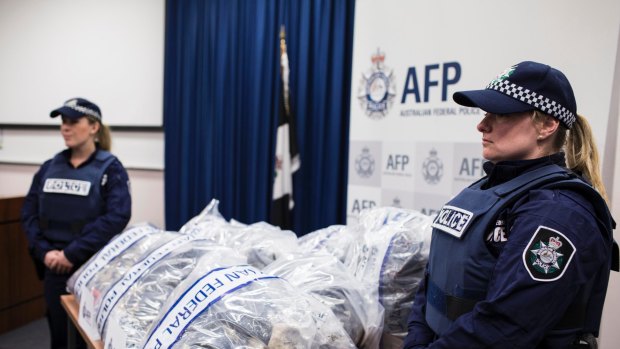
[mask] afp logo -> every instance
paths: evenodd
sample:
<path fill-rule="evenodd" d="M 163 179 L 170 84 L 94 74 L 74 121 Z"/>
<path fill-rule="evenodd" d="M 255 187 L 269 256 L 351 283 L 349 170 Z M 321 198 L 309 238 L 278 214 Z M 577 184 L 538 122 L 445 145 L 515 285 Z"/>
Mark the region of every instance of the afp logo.
<path fill-rule="evenodd" d="M 443 175 L 443 163 L 439 157 L 437 157 L 437 152 L 435 149 L 431 149 L 429 153 L 429 157 L 424 160 L 422 167 L 422 172 L 424 180 L 429 184 L 435 185 L 435 184 L 439 183 Z"/>
<path fill-rule="evenodd" d="M 376 203 L 374 200 L 366 199 L 355 199 L 352 204 L 351 214 L 358 214 L 363 210 L 372 208 L 378 205 Z"/>
<path fill-rule="evenodd" d="M 438 215 L 439 210 L 435 208 L 434 208 L 423 207 L 419 209 L 422 214 L 429 216 L 435 216 L 437 213 Z"/>
<path fill-rule="evenodd" d="M 373 64 L 370 69 L 363 73 L 358 92 L 358 97 L 361 107 L 370 118 L 377 119 L 383 118 L 389 111 L 393 103 L 396 93 L 393 70 L 384 65 L 385 53 L 377 49 L 377 52 L 372 56 L 371 60 Z"/>
<path fill-rule="evenodd" d="M 406 166 L 409 164 L 409 156 L 406 154 L 389 154 L 387 159 L 386 170 L 393 171 L 404 171 Z"/>
<path fill-rule="evenodd" d="M 458 175 L 463 178 L 468 177 L 473 179 L 482 178 L 485 174 L 483 166 L 485 161 L 483 158 L 475 157 L 463 157 L 460 163 Z"/>
<path fill-rule="evenodd" d="M 364 147 L 361 154 L 356 157 L 355 164 L 355 169 L 359 176 L 365 178 L 371 177 L 374 172 L 375 166 L 375 161 L 368 148 Z"/>
<path fill-rule="evenodd" d="M 416 103 L 428 103 L 430 99 L 430 95 L 431 89 L 441 88 L 441 101 L 444 102 L 448 100 L 448 88 L 452 85 L 454 85 L 460 81 L 461 73 L 462 69 L 460 63 L 456 62 L 448 62 L 441 64 L 429 64 L 424 67 L 423 85 L 418 80 L 418 74 L 415 66 L 409 67 L 401 100 L 401 104 L 405 104 L 409 95 L 413 95 Z M 441 77 L 440 81 L 432 78 L 432 76 L 439 73 Z"/>

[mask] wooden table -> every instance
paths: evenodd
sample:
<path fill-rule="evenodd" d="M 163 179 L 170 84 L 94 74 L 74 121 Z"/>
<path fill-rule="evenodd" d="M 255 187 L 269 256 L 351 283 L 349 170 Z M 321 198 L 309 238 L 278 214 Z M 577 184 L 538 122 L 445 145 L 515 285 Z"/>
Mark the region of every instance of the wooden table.
<path fill-rule="evenodd" d="M 80 335 L 85 341 L 88 347 L 92 349 L 103 349 L 103 342 L 100 340 L 94 341 L 83 331 L 78 322 L 78 315 L 79 305 L 76 300 L 74 295 L 70 294 L 66 295 L 61 295 L 61 303 L 63 307 L 66 311 L 68 315 L 68 349 L 75 349 L 76 334 L 79 330 Z"/>

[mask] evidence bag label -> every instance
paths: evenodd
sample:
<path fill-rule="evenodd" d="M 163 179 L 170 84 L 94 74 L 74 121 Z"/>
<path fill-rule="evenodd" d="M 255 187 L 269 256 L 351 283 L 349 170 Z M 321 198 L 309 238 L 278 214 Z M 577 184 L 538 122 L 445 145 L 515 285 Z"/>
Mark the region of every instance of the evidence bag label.
<path fill-rule="evenodd" d="M 78 323 L 84 332 L 93 340 L 100 340 L 100 333 L 98 332 L 94 322 L 94 311 L 95 299 L 94 295 L 90 292 L 85 292 L 82 296 L 80 300 L 79 308 L 78 313 Z"/>
<path fill-rule="evenodd" d="M 81 273 L 74 286 L 74 292 L 78 298 L 82 293 L 82 289 L 92 278 L 98 272 L 114 258 L 126 250 L 136 242 L 148 234 L 150 234 L 158 230 L 152 226 L 140 226 L 128 230 L 124 232 L 102 249 L 84 271 Z"/>
<path fill-rule="evenodd" d="M 102 334 L 106 322 L 110 313 L 119 300 L 134 283 L 153 265 L 164 258 L 172 251 L 194 240 L 199 239 L 199 236 L 193 235 L 183 235 L 168 242 L 152 252 L 147 256 L 137 263 L 122 276 L 106 293 L 103 298 L 96 318 L 96 322 L 99 330 Z"/>
<path fill-rule="evenodd" d="M 187 289 L 168 311 L 153 330 L 145 344 L 144 348 L 152 348 L 156 349 L 167 348 L 174 344 L 189 325 L 196 317 L 227 294 L 247 285 L 256 280 L 277 278 L 278 277 L 265 274 L 258 269 L 248 265 L 243 265 L 212 270 L 193 284 L 191 288 Z"/>
<path fill-rule="evenodd" d="M 412 218 L 413 214 L 406 212 L 399 211 L 394 213 L 390 212 L 376 221 L 381 223 L 381 227 L 375 227 L 378 233 L 365 236 L 366 241 L 362 250 L 360 258 L 358 262 L 357 273 L 362 274 L 366 277 L 369 276 L 369 280 L 376 280 L 380 282 L 384 266 L 391 249 L 391 243 L 400 227 Z"/>
<path fill-rule="evenodd" d="M 88 196 L 89 191 L 90 189 L 91 183 L 87 181 L 69 179 L 55 178 L 47 178 L 44 184 L 43 191 L 47 193 L 57 193 L 73 195 L 82 196 Z"/>

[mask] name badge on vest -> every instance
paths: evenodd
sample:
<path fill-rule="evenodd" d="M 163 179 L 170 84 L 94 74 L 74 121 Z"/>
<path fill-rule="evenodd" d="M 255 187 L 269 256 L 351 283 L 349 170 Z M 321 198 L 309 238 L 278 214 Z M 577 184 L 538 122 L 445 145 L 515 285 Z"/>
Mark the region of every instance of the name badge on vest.
<path fill-rule="evenodd" d="M 431 226 L 437 229 L 459 238 L 463 235 L 473 218 L 474 214 L 471 212 L 458 207 L 446 205 L 442 207 L 442 208 L 436 217 Z"/>
<path fill-rule="evenodd" d="M 47 178 L 44 185 L 43 191 L 47 193 L 57 193 L 73 195 L 82 196 L 88 196 L 91 184 L 91 183 L 87 181 L 67 179 L 57 178 Z"/>

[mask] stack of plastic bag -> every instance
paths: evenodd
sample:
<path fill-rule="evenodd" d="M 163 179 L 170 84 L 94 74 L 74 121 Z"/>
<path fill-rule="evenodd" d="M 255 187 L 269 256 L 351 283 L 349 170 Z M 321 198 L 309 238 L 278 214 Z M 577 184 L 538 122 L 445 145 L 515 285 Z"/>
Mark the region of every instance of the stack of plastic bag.
<path fill-rule="evenodd" d="M 407 321 L 413 302 L 414 296 L 423 277 L 430 247 L 432 218 L 417 211 L 388 207 L 384 207 L 361 211 L 357 225 L 349 227 L 350 232 L 358 237 L 350 249 L 350 253 L 346 258 L 346 263 L 357 279 L 365 283 L 373 290 L 385 309 L 384 335 L 382 341 L 382 348 L 399 348 L 402 344 L 402 340 L 407 333 Z"/>
<path fill-rule="evenodd" d="M 277 348 L 356 348 L 338 320 L 328 308 L 311 296 L 300 291 L 284 280 L 264 273 L 252 266 L 231 263 L 224 268 L 219 258 L 210 260 L 206 255 L 192 273 L 175 289 L 162 309 L 162 313 L 153 323 L 142 347 L 149 348 Z"/>
<path fill-rule="evenodd" d="M 288 258 L 278 260 L 266 267 L 263 271 L 268 274 L 276 275 L 288 281 L 301 290 L 314 296 L 321 302 L 329 307 L 343 325 L 350 338 L 358 348 L 371 349 L 378 349 L 382 333 L 383 323 L 383 308 L 372 292 L 353 276 L 349 270 L 334 256 L 326 254 L 309 254 L 305 255 L 292 255 Z"/>
<path fill-rule="evenodd" d="M 343 348 L 386 349 L 399 347 L 407 331 L 407 318 L 428 258 L 432 218 L 415 211 L 392 208 L 377 208 L 362 212 L 356 224 L 347 226 L 337 225 L 318 230 L 299 239 L 290 231 L 280 229 L 263 222 L 247 225 L 235 221 L 227 222 L 218 211 L 218 200 L 213 200 L 200 214 L 190 220 L 178 232 L 167 232 L 149 224 L 140 224 L 127 228 L 87 262 L 70 278 L 66 288 L 80 301 L 80 316 L 90 319 L 88 324 L 79 323 L 87 330 L 103 336 L 108 348 L 190 348 Z"/>

